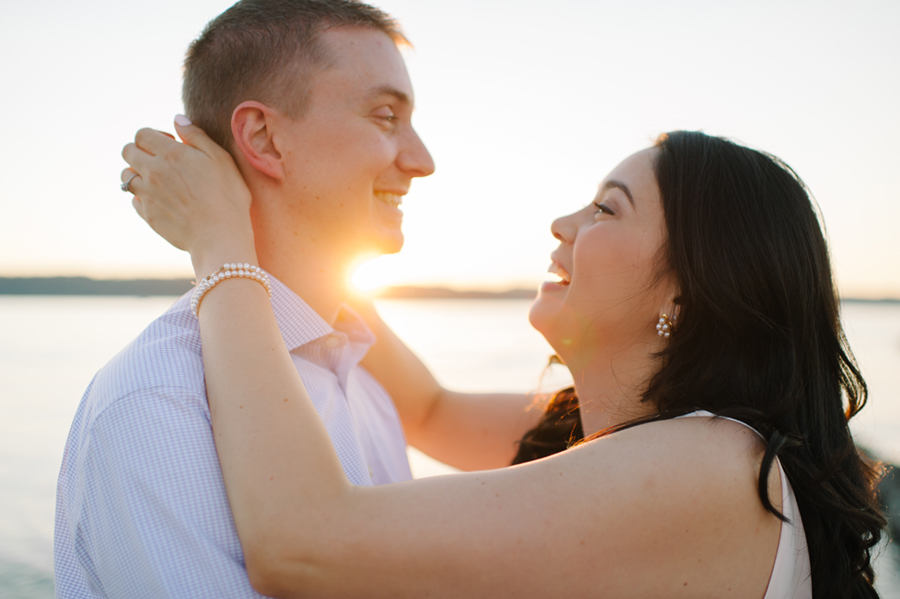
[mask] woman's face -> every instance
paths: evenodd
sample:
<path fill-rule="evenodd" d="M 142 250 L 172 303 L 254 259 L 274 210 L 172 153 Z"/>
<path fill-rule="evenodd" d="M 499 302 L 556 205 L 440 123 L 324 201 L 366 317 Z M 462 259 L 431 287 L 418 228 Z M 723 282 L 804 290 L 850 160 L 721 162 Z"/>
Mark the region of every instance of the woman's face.
<path fill-rule="evenodd" d="M 571 368 L 579 360 L 589 364 L 593 357 L 638 343 L 657 343 L 656 325 L 661 313 L 671 314 L 675 292 L 674 278 L 660 262 L 661 250 L 666 234 L 661 202 L 653 165 L 657 150 L 651 147 L 628 157 L 603 180 L 594 201 L 581 210 L 552 222 L 551 231 L 561 244 L 551 255 L 552 262 L 549 272 L 556 274 L 561 280 L 544 284 L 530 311 L 530 322 L 548 341 Z"/>

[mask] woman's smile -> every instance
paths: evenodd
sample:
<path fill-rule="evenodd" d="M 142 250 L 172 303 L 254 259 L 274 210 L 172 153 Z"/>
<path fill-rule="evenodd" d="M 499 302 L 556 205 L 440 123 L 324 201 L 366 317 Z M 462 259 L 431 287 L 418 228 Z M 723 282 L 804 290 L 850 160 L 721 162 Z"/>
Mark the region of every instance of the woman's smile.
<path fill-rule="evenodd" d="M 542 286 L 542 291 L 551 291 L 566 288 L 571 284 L 571 275 L 558 263 L 554 259 L 548 269 L 548 273 L 555 275 L 560 279 L 557 281 L 546 281 Z"/>

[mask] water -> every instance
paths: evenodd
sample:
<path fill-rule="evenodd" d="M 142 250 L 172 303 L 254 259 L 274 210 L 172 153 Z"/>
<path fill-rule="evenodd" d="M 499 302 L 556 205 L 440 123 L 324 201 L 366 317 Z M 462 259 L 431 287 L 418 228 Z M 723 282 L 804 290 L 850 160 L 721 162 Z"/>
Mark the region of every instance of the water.
<path fill-rule="evenodd" d="M 69 426 L 81 395 L 95 372 L 173 302 L 175 298 L 0 296 L 0 449 L 0 597 L 38 599 L 52 596 L 52 541 L 56 478 Z M 527 323 L 528 300 L 387 300 L 378 303 L 383 316 L 422 358 L 445 386 L 460 390 L 536 391 L 551 348 Z M 870 403 L 854 426 L 855 437 L 886 459 L 900 464 L 900 379 L 895 375 L 900 365 L 900 304 L 848 304 L 843 308 L 847 332 L 870 386 Z M 884 597 L 900 597 L 897 558 L 889 552 L 881 566 L 881 586 Z M 447 468 L 411 450 L 412 467 L 417 477 L 448 472 Z M 565 373 L 557 366 L 544 376 L 543 389 L 550 390 L 568 383 Z"/>

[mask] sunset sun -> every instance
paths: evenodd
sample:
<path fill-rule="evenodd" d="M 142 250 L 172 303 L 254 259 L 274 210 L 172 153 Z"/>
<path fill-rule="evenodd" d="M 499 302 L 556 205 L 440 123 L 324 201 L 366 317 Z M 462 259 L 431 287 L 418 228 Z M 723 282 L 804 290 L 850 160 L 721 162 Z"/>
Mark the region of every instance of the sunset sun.
<path fill-rule="evenodd" d="M 374 295 L 383 288 L 396 283 L 399 278 L 395 262 L 389 255 L 379 257 L 367 257 L 359 259 L 349 271 L 347 282 L 352 291 L 365 295 Z"/>

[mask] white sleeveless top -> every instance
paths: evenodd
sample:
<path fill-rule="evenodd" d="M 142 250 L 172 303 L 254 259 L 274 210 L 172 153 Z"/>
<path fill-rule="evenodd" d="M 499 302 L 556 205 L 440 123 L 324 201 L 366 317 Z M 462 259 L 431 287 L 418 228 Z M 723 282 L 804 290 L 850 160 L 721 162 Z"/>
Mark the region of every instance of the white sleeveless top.
<path fill-rule="evenodd" d="M 812 599 L 809 555 L 806 537 L 795 496 L 791 486 L 778 459 L 775 459 L 781 478 L 782 500 L 782 512 L 789 522 L 782 522 L 776 556 L 764 599 Z M 697 411 L 680 417 L 717 417 L 707 411 Z M 746 426 L 762 437 L 756 430 L 741 421 L 725 417 L 720 417 Z"/>

